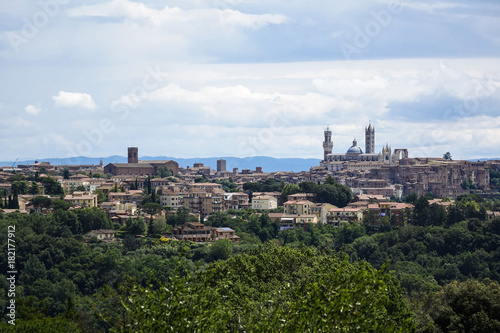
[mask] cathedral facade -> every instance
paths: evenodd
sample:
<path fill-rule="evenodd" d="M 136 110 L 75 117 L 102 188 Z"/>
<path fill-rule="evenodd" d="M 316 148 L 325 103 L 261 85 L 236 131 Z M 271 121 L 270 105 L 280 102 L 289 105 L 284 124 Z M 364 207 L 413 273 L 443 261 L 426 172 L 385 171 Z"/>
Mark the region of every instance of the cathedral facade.
<path fill-rule="evenodd" d="M 374 162 L 374 164 L 385 164 L 394 165 L 398 163 L 401 158 L 408 158 L 408 153 L 407 149 L 397 149 L 393 151 L 387 143 L 380 153 L 375 153 L 375 129 L 370 123 L 369 126 L 365 128 L 365 153 L 357 144 L 356 138 L 353 141 L 353 145 L 349 148 L 345 154 L 333 154 L 332 132 L 328 126 L 324 133 L 324 143 L 323 141 L 324 158 L 320 165 L 321 166 L 326 167 L 330 170 L 335 169 L 331 167 L 333 164 L 337 165 L 341 162 Z"/>

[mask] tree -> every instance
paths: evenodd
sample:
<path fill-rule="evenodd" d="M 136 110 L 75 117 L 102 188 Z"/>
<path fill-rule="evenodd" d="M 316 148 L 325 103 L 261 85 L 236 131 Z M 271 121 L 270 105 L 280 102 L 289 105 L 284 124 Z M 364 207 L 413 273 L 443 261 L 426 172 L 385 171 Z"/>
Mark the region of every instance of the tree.
<path fill-rule="evenodd" d="M 160 177 L 161 178 L 165 178 L 171 176 L 173 176 L 173 172 L 169 169 L 165 167 L 159 167 L 156 173 L 156 175 Z"/>
<path fill-rule="evenodd" d="M 111 228 L 111 222 L 103 211 L 96 207 L 88 208 L 74 210 L 82 227 L 83 234 L 92 230 L 101 229 L 107 229 Z"/>
<path fill-rule="evenodd" d="M 402 291 L 396 279 L 386 273 L 386 269 L 376 270 L 366 263 L 350 263 L 334 253 L 322 253 L 310 248 L 277 247 L 268 244 L 249 254 L 243 254 L 216 261 L 194 276 L 181 277 L 179 271 L 169 279 L 165 285 L 155 291 L 151 287 L 143 288 L 139 287 L 121 303 L 127 308 L 132 324 L 129 330 L 154 332 L 168 330 L 175 332 L 289 332 L 293 333 L 313 331 L 318 332 L 414 332 L 412 317 L 404 301 Z"/>
<path fill-rule="evenodd" d="M 70 175 L 71 176 L 70 172 L 68 168 L 64 168 L 62 171 L 62 173 L 61 173 L 63 177 L 63 179 L 69 179 Z"/>
<path fill-rule="evenodd" d="M 468 280 L 464 282 L 454 281 L 444 287 L 438 292 L 427 295 L 418 312 L 422 311 L 426 316 L 419 321 L 425 323 L 430 323 L 433 327 L 441 332 L 500 332 L 500 283 L 487 279 L 483 282 Z"/>
<path fill-rule="evenodd" d="M 156 218 L 151 222 L 150 223 L 149 234 L 151 235 L 155 235 L 159 236 L 166 233 L 166 220 L 164 217 L 160 216 Z"/>
<path fill-rule="evenodd" d="M 29 194 L 33 195 L 37 195 L 40 194 L 40 188 L 37 182 L 33 181 L 32 180 L 31 185 L 29 188 Z"/>
<path fill-rule="evenodd" d="M 447 160 L 452 161 L 452 157 L 450 152 L 446 152 L 443 156 L 443 159 Z"/>
<path fill-rule="evenodd" d="M 289 195 L 291 195 L 302 192 L 301 191 L 301 189 L 298 185 L 294 184 L 289 183 L 285 184 L 281 192 L 283 200 L 284 201 L 286 201 Z"/>
<path fill-rule="evenodd" d="M 301 192 L 306 193 L 317 193 L 318 187 L 318 185 L 314 182 L 308 181 L 304 181 L 298 184 L 301 190 Z"/>
<path fill-rule="evenodd" d="M 87 188 L 86 187 L 82 185 L 78 185 L 75 189 L 75 191 L 87 191 Z"/>
<path fill-rule="evenodd" d="M 29 190 L 29 187 L 26 181 L 22 180 L 24 181 L 14 181 L 11 186 L 11 192 L 18 195 L 21 194 L 27 194 Z"/>
<path fill-rule="evenodd" d="M 142 206 L 142 210 L 148 214 L 150 214 L 150 225 L 153 219 L 153 215 L 155 215 L 162 211 L 163 209 L 163 208 L 159 203 L 149 202 L 151 203 L 147 203 Z"/>
<path fill-rule="evenodd" d="M 61 199 L 53 199 L 52 202 L 51 206 L 55 211 L 60 209 L 65 211 L 69 209 L 71 206 L 69 203 Z"/>
<path fill-rule="evenodd" d="M 210 246 L 209 255 L 210 260 L 213 261 L 220 260 L 224 260 L 229 258 L 233 250 L 231 241 L 227 239 L 223 239 L 217 241 Z"/>
<path fill-rule="evenodd" d="M 35 208 L 48 208 L 51 206 L 52 202 L 52 201 L 49 197 L 41 196 L 37 196 L 31 200 L 31 202 Z"/>
<path fill-rule="evenodd" d="M 126 234 L 123 240 L 123 246 L 129 251 L 134 251 L 140 248 L 141 244 L 141 241 L 132 235 L 130 234 Z"/>
<path fill-rule="evenodd" d="M 64 194 L 64 192 L 60 183 L 55 180 L 54 178 L 48 177 L 41 177 L 39 180 L 43 185 L 45 189 L 45 194 L 52 195 L 60 195 Z"/>
<path fill-rule="evenodd" d="M 126 230 L 132 235 L 145 235 L 147 234 L 148 228 L 146 221 L 141 217 L 133 218 L 129 217 L 126 221 Z"/>
<path fill-rule="evenodd" d="M 106 201 L 107 200 L 107 196 L 106 195 L 102 189 L 96 189 L 94 192 L 94 194 L 97 194 L 98 202 L 99 204 Z"/>

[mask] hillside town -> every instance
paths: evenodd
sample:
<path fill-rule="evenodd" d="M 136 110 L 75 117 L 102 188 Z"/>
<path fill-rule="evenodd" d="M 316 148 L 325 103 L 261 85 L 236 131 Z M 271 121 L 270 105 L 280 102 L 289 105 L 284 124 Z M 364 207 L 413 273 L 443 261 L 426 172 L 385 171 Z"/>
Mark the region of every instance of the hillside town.
<path fill-rule="evenodd" d="M 401 199 L 411 195 L 418 197 L 430 194 L 429 205 L 439 205 L 448 210 L 457 196 L 466 194 L 495 195 L 499 188 L 491 183 L 490 174 L 500 171 L 500 161 L 456 161 L 446 156 L 442 158 L 409 158 L 407 149 L 391 149 L 387 143 L 379 154 L 375 152 L 375 128 L 370 124 L 365 130 L 365 152 L 354 142 L 345 154 L 333 154 L 332 132 L 328 127 L 324 132 L 324 157 L 319 166 L 312 166 L 309 171 L 295 172 L 265 172 L 262 168 L 226 170 L 226 160 L 219 159 L 215 170 L 200 163 L 184 168 L 172 160 L 147 161 L 139 160 L 139 147 L 128 147 L 128 163 L 114 163 L 94 165 L 55 165 L 45 162 L 2 168 L 0 174 L 1 214 L 7 214 L 17 211 L 23 214 L 37 213 L 50 214 L 57 208 L 51 202 L 65 202 L 71 210 L 95 207 L 105 213 L 117 231 L 131 220 L 142 218 L 150 222 L 157 218 L 164 218 L 183 210 L 191 216 L 191 221 L 175 227 L 164 237 L 199 242 L 212 242 L 222 238 L 236 242 L 240 239 L 231 228 L 213 228 L 202 223 L 213 214 L 231 211 L 246 210 L 268 214 L 270 220 L 279 222 L 281 230 L 302 227 L 309 223 L 339 227 L 347 223 L 368 223 L 377 229 L 385 216 L 393 226 L 406 224 L 414 206 Z M 322 184 L 326 182 L 338 184 L 350 189 L 349 199 L 341 205 L 321 200 L 316 193 L 301 192 L 305 184 Z M 115 240 L 115 230 L 91 230 L 86 235 L 103 241 Z M 270 190 L 256 185 L 274 182 L 282 185 Z M 487 211 L 490 218 L 500 216 L 500 212 Z M 147 205 L 157 205 L 153 213 Z"/>

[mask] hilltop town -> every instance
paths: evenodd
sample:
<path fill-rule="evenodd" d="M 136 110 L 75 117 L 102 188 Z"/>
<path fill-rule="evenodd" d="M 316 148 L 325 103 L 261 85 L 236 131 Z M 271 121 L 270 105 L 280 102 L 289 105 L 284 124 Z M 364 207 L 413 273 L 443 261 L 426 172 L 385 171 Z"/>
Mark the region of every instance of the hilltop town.
<path fill-rule="evenodd" d="M 361 223 L 367 215 L 374 216 L 369 223 L 376 229 L 384 216 L 391 217 L 392 225 L 405 225 L 411 215 L 413 206 L 405 197 L 431 195 L 430 204 L 440 205 L 447 209 L 458 195 L 477 194 L 488 197 L 498 192 L 499 161 L 472 162 L 452 160 L 450 156 L 431 158 L 409 158 L 408 149 L 392 149 L 387 143 L 380 152 L 375 152 L 375 128 L 370 124 L 365 130 L 365 152 L 355 141 L 345 154 L 333 153 L 332 131 L 328 128 L 324 131 L 323 159 L 318 166 L 312 166 L 309 171 L 295 172 L 266 172 L 262 168 L 226 170 L 226 160 L 218 159 L 216 171 L 200 163 L 184 168 L 172 160 L 160 161 L 139 160 L 139 147 L 129 147 L 127 152 L 128 162 L 93 165 L 52 165 L 47 162 L 36 162 L 30 165 L 19 165 L 14 168 L 4 167 L 0 175 L 1 213 L 6 214 L 17 211 L 24 214 L 39 212 L 46 214 L 55 210 L 54 202 L 65 202 L 71 210 L 95 207 L 104 212 L 114 227 L 108 231 L 90 230 L 87 235 L 114 240 L 117 229 L 125 227 L 128 221 L 140 218 L 146 221 L 160 217 L 165 218 L 182 210 L 190 214 L 191 220 L 161 236 L 207 243 L 225 237 L 237 242 L 239 238 L 231 228 L 213 230 L 202 223 L 212 214 L 238 210 L 252 210 L 259 213 L 267 212 L 270 219 L 279 222 L 282 230 L 308 224 L 323 224 L 339 227 L 346 223 Z M 321 184 L 334 184 L 348 190 L 347 200 L 343 201 L 334 196 L 319 195 Z M 496 217 L 500 212 L 488 211 L 489 216 Z M 156 205 L 153 212 L 150 205 Z"/>

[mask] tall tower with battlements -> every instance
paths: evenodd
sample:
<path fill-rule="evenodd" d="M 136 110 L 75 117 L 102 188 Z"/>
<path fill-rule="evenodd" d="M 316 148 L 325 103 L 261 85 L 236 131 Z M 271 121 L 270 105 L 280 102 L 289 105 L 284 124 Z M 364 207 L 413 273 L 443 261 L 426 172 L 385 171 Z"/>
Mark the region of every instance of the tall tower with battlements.
<path fill-rule="evenodd" d="M 329 130 L 329 127 L 327 127 L 327 128 L 324 132 L 324 134 L 325 138 L 323 143 L 324 155 L 324 159 L 326 162 L 327 158 L 327 155 L 332 153 L 333 146 L 333 142 L 331 141 L 332 131 Z"/>
<path fill-rule="evenodd" d="M 365 130 L 365 153 L 368 154 L 374 154 L 375 152 L 375 129 L 370 123 L 369 125 Z"/>

